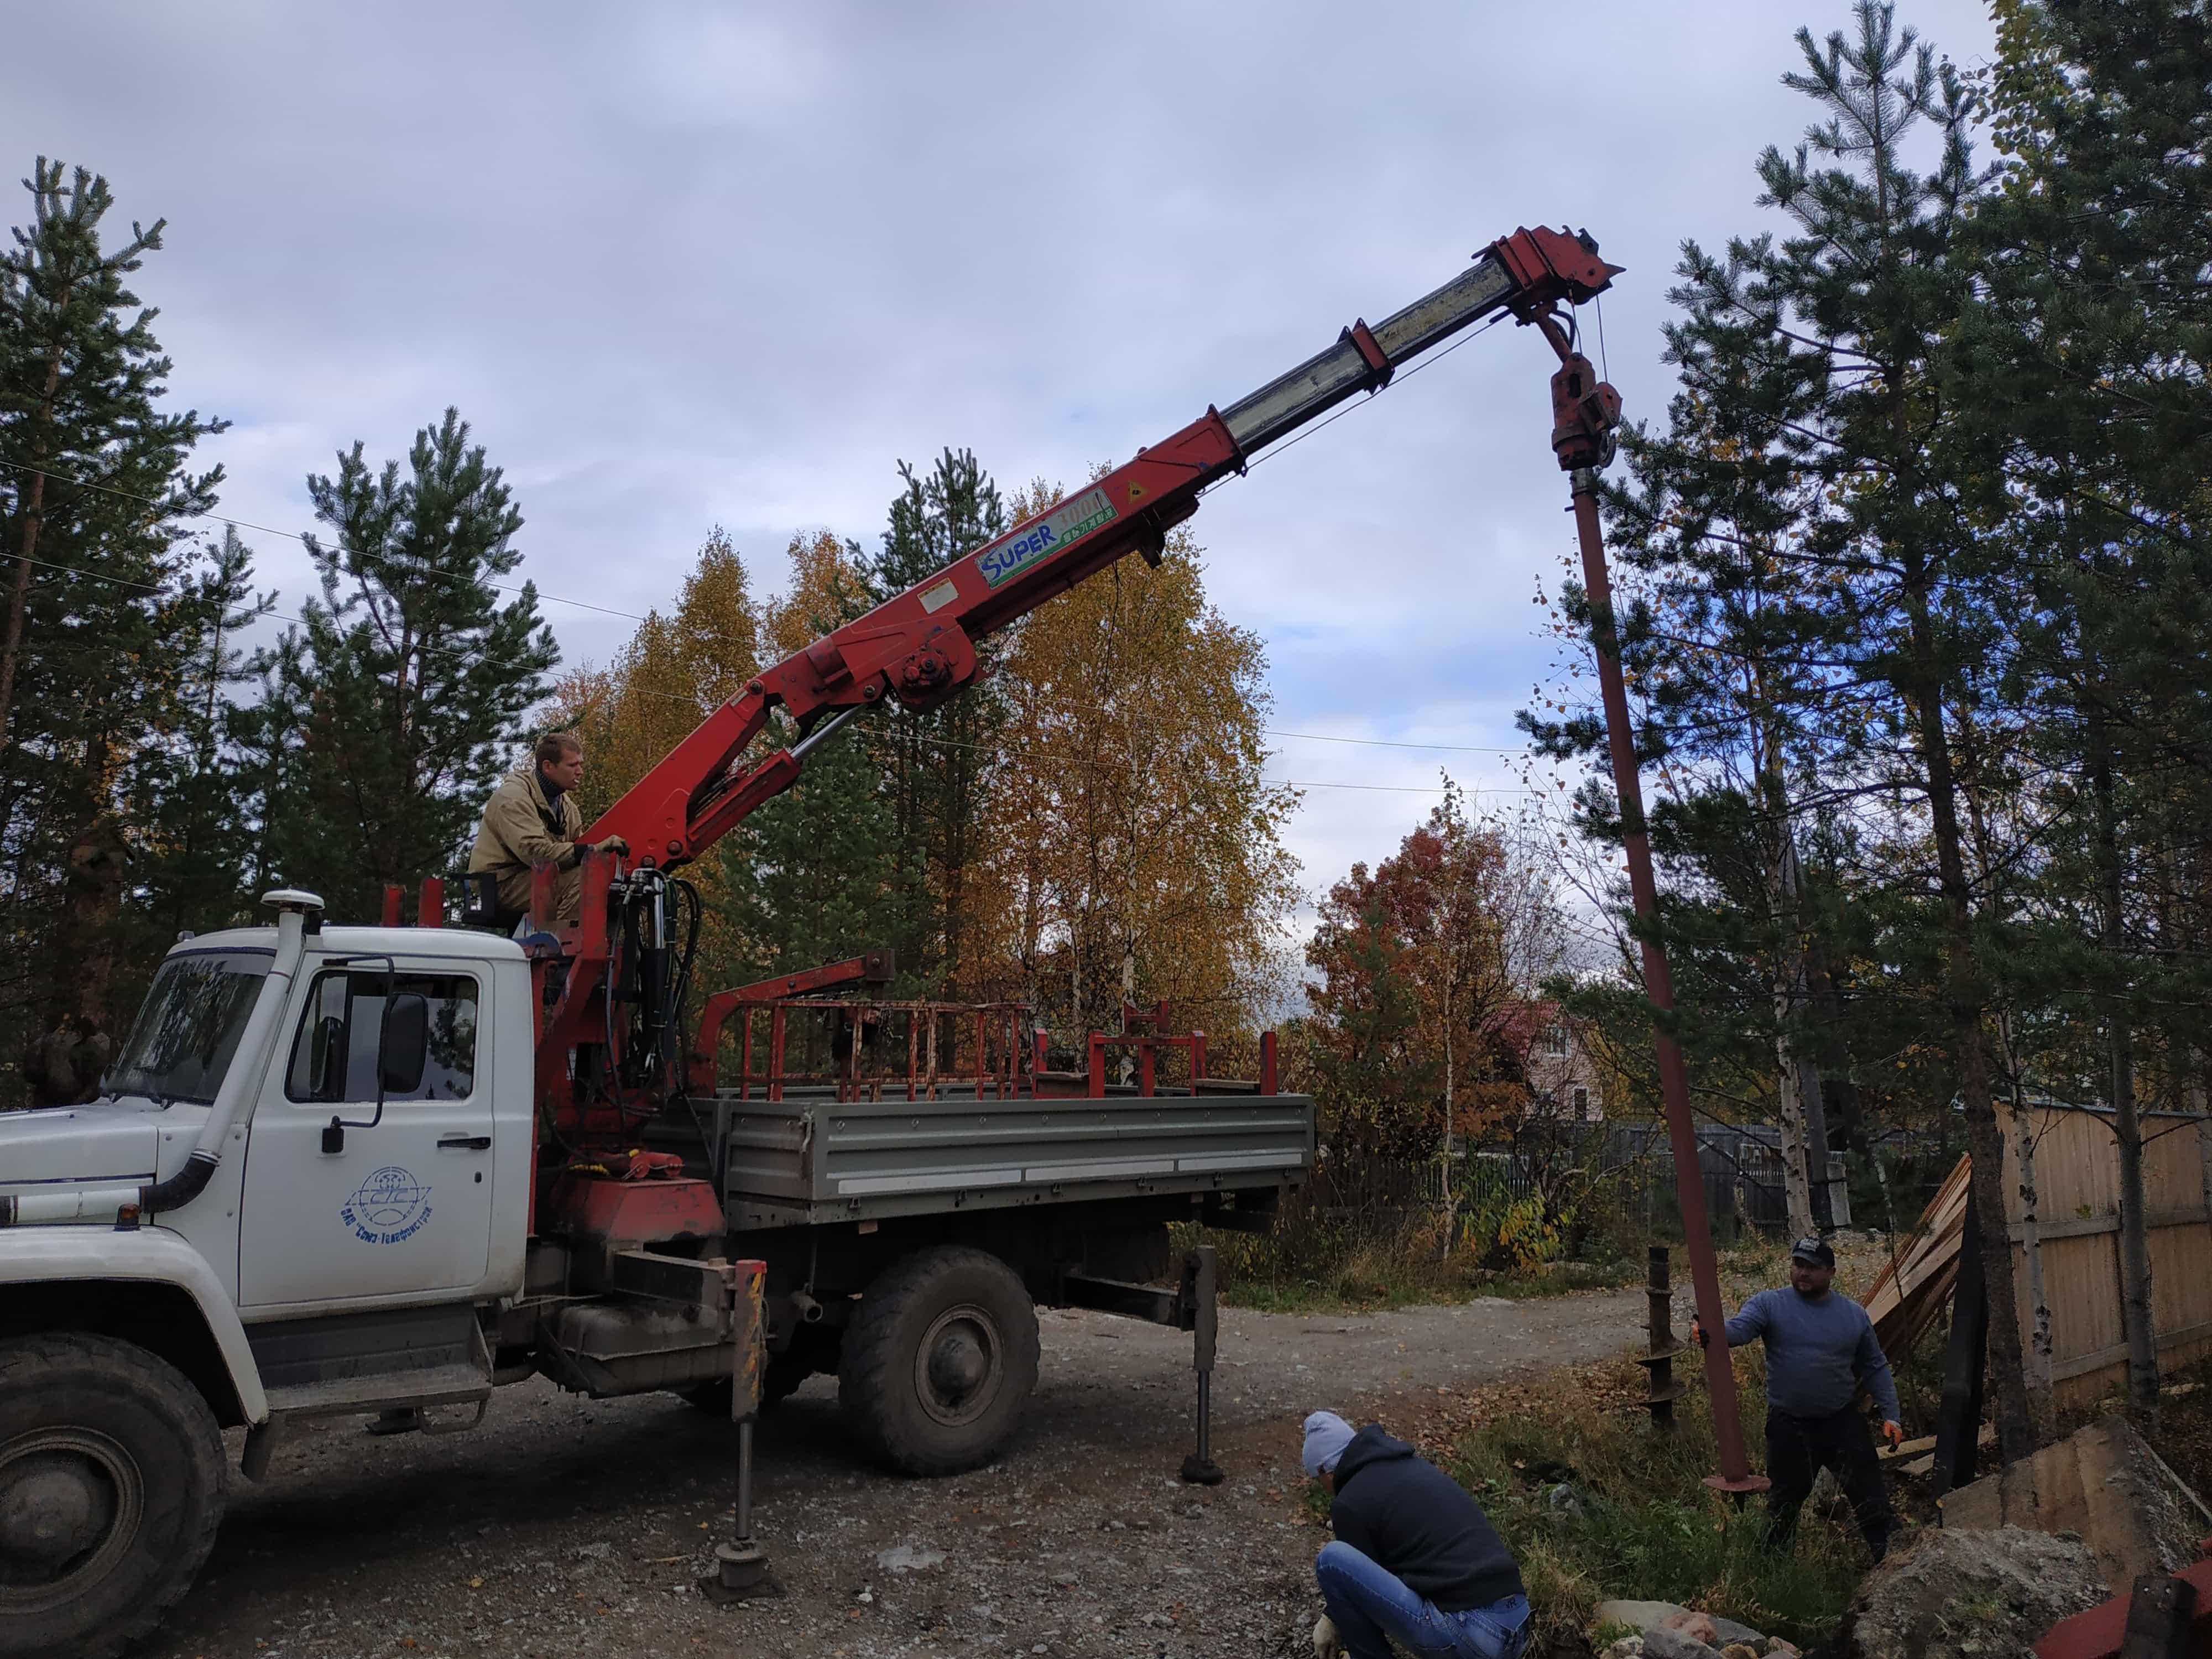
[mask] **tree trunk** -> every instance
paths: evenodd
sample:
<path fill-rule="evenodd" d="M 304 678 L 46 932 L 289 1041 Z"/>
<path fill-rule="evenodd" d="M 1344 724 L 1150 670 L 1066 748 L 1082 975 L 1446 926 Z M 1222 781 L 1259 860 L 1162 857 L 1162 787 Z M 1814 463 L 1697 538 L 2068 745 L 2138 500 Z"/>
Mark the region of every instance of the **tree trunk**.
<path fill-rule="evenodd" d="M 10 741 L 10 719 L 30 586 L 43 518 L 46 478 L 43 471 L 31 471 L 28 499 L 23 514 L 17 565 L 12 579 L 9 613 L 4 638 L 0 641 L 0 752 L 4 752 Z M 47 375 L 37 421 L 37 434 L 32 447 L 33 465 L 42 467 L 48 459 L 54 399 L 58 388 L 63 354 L 58 343 L 50 354 Z"/>
<path fill-rule="evenodd" d="M 2207 1116 L 2207 1094 L 2201 1070 L 2192 1070 L 2186 1097 L 2190 1111 L 2197 1116 L 2196 1127 L 2199 1148 L 2202 1194 L 2207 1214 L 2212 1214 L 2212 1116 Z M 2200 1068 L 2203 1062 L 2201 1055 L 2191 1054 L 2192 1066 Z"/>
<path fill-rule="evenodd" d="M 1796 943 L 1798 922 L 1788 876 L 1790 830 L 1786 807 L 1782 804 L 1779 768 L 1765 766 L 1767 799 L 1778 820 L 1766 873 L 1770 908 L 1779 945 L 1771 965 L 1776 1024 L 1775 1044 L 1778 1113 L 1788 1230 L 1793 1241 L 1814 1233 L 1801 1070 L 1790 1030 L 1802 980 L 1802 956 Z M 1825 1147 L 1821 1148 L 1821 1173 L 1825 1176 Z"/>
<path fill-rule="evenodd" d="M 1809 1055 L 1796 1051 L 1791 1044 L 1799 1087 L 1814 1229 L 1825 1232 L 1835 1226 L 1833 1194 L 1828 1175 L 1829 1132 L 1823 1082 L 1817 1065 Z M 1811 952 L 1802 905 L 1802 874 L 1790 825 L 1785 821 L 1782 832 L 1782 884 L 1787 906 L 1785 915 L 1791 929 L 1790 957 L 1793 1006 L 1802 1009 L 1811 1006 L 1813 989 L 1809 958 Z"/>
<path fill-rule="evenodd" d="M 2109 1033 L 2119 1181 L 2119 1235 L 2123 1326 L 2128 1352 L 2129 1407 L 2145 1433 L 2157 1431 L 2160 1383 L 2145 1202 L 2142 1126 L 2133 1079 L 2132 1042 L 2127 1021 L 2117 1017 L 2110 1023 Z"/>
<path fill-rule="evenodd" d="M 1815 1231 L 1808 1175 L 1808 1152 L 1799 1067 L 1793 1054 L 1787 1030 L 1778 1031 L 1776 1042 L 1778 1115 L 1788 1225 L 1792 1239 L 1807 1237 Z M 1778 982 L 1774 994 L 1778 1020 L 1788 1019 L 1790 1000 L 1787 987 Z"/>
<path fill-rule="evenodd" d="M 40 1104 L 75 1104 L 92 1098 L 114 1048 L 108 1005 L 118 962 L 116 926 L 128 872 L 129 854 L 112 814 L 103 811 L 79 830 L 72 840 L 64 880 L 64 902 L 52 939 L 45 1034 L 35 1045 L 26 1072 Z"/>
<path fill-rule="evenodd" d="M 1451 1158 L 1455 1081 L 1453 1032 L 1454 1000 L 1448 982 L 1444 1002 L 1443 1037 L 1444 1052 L 1443 1106 L 1439 1163 L 1444 1212 L 1439 1262 L 1449 1260 L 1455 1232 L 1456 1198 L 1452 1181 Z"/>
<path fill-rule="evenodd" d="M 2017 1064 L 2013 1060 L 2009 1022 L 2001 1018 L 1998 1036 L 2006 1051 L 2008 1075 L 2013 1080 L 2014 1170 L 2021 1209 L 2021 1241 L 2031 1323 L 2027 1355 L 2027 1386 L 2033 1436 L 2039 1446 L 2048 1443 L 2055 1425 L 2052 1321 L 2040 1248 L 2039 1189 L 2035 1170 L 2035 1136 L 2033 1118 L 2019 1096 Z"/>
<path fill-rule="evenodd" d="M 2146 1432 L 2155 1432 L 2159 1411 L 2160 1378 L 2144 1190 L 2142 1127 L 2134 1083 L 2132 1032 L 2124 994 L 2106 995 L 2106 1033 L 2118 1170 L 2118 1238 L 2123 1329 L 2127 1352 L 2128 1398 L 2130 1413 Z M 2106 726 L 2101 702 L 2093 696 L 2085 707 L 2087 736 L 2091 748 L 2091 783 L 2096 803 L 2096 833 L 2101 875 L 2102 944 L 2112 975 L 2122 973 L 2125 951 L 2124 867 L 2118 841 L 2117 811 Z"/>
<path fill-rule="evenodd" d="M 1942 902 L 1944 946 L 1943 994 L 1972 1158 L 1971 1199 L 1976 1212 L 1989 1305 L 1989 1366 L 1995 1377 L 2000 1462 L 2008 1466 L 2033 1453 L 2034 1443 L 2014 1280 L 2003 1176 L 2004 1133 L 1997 1116 L 1984 1044 L 1983 981 L 1972 930 L 1972 896 L 1965 869 L 1957 799 L 1944 716 L 1943 683 L 1927 606 L 1925 566 L 1917 553 L 1907 548 L 1902 553 L 1908 574 L 1905 586 L 1915 678 L 1912 702 L 1924 768 Z"/>
<path fill-rule="evenodd" d="M 1121 998 L 1123 1012 L 1121 1017 L 1121 1029 L 1126 1036 L 1128 1030 L 1127 1010 L 1133 1005 L 1135 970 L 1135 957 L 1133 941 L 1125 940 L 1121 963 Z M 1119 1081 L 1123 1087 L 1130 1086 L 1134 1081 L 1137 1061 L 1133 1049 L 1125 1047 L 1120 1051 Z"/>

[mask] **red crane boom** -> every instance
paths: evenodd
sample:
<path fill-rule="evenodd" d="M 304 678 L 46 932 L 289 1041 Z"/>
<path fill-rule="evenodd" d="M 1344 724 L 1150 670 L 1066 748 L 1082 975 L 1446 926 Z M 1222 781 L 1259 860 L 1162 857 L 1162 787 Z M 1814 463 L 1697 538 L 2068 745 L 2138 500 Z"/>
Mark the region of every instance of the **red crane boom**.
<path fill-rule="evenodd" d="M 807 751 L 855 714 L 888 700 L 915 710 L 940 704 L 971 683 L 978 668 L 975 643 L 1134 550 L 1157 562 L 1169 530 L 1192 515 L 1206 486 L 1245 465 L 1261 451 L 1359 392 L 1378 391 L 1401 366 L 1487 316 L 1508 310 L 1525 322 L 1546 322 L 1558 303 L 1580 304 L 1605 289 L 1620 268 L 1603 262 L 1588 235 L 1540 228 L 1499 239 L 1452 281 L 1373 326 L 1355 321 L 1334 345 L 1224 410 L 1216 408 L 1123 465 L 767 671 L 713 714 L 592 825 L 586 841 L 621 836 L 636 858 L 668 868 L 697 859 L 719 838 L 796 780 Z M 740 770 L 737 763 L 780 706 L 805 736 Z"/>

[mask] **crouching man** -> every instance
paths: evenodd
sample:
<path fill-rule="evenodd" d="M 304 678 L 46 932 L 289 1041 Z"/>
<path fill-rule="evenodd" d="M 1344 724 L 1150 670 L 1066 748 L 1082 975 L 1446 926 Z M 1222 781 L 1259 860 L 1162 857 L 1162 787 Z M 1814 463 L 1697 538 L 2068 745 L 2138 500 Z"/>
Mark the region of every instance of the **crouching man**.
<path fill-rule="evenodd" d="M 1392 1645 L 1425 1659 L 1518 1659 L 1527 1642 L 1529 1607 L 1516 1563 L 1473 1498 L 1448 1475 L 1372 1423 L 1356 1433 L 1342 1417 L 1322 1410 L 1304 1420 L 1304 1467 L 1331 1491 L 1334 1540 L 1321 1551 L 1315 1568 L 1328 1612 L 1313 1632 L 1316 1659 L 1389 1659 Z"/>

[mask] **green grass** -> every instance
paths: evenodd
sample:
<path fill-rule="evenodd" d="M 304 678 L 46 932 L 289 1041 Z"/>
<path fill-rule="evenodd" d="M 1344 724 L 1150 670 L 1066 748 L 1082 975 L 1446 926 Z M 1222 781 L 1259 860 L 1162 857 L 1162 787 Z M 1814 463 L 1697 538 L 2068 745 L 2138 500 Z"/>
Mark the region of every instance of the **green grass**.
<path fill-rule="evenodd" d="M 1626 1259 L 1589 1261 L 1553 1261 L 1518 1269 L 1486 1270 L 1472 1250 L 1463 1249 L 1439 1261 L 1433 1237 L 1424 1234 L 1352 1241 L 1311 1236 L 1257 1235 L 1179 1226 L 1172 1230 L 1176 1251 L 1209 1243 L 1217 1248 L 1223 1277 L 1222 1295 L 1231 1305 L 1280 1313 L 1365 1311 L 1406 1306 L 1463 1303 L 1482 1295 L 1519 1299 L 1641 1283 L 1643 1266 Z"/>
<path fill-rule="evenodd" d="M 1519 1560 L 1541 1629 L 1553 1636 L 1586 1630 L 1597 1601 L 1611 1597 L 1666 1600 L 1731 1619 L 1808 1646 L 1830 1635 L 1869 1561 L 1845 1515 L 1803 1514 L 1791 1553 L 1770 1547 L 1761 1504 L 1755 1500 L 1741 1510 L 1700 1484 L 1717 1463 L 1709 1419 L 1697 1391 L 1678 1403 L 1675 1431 L 1656 1433 L 1633 1402 L 1644 1387 L 1641 1370 L 1625 1364 L 1589 1373 L 1562 1374 L 1541 1409 L 1495 1417 L 1461 1439 L 1452 1471 L 1477 1497 Z M 1745 1433 L 1756 1448 L 1765 1418 L 1756 1377 L 1741 1390 Z M 1577 1492 L 1581 1513 L 1562 1513 L 1547 1503 L 1546 1492 L 1563 1481 Z"/>

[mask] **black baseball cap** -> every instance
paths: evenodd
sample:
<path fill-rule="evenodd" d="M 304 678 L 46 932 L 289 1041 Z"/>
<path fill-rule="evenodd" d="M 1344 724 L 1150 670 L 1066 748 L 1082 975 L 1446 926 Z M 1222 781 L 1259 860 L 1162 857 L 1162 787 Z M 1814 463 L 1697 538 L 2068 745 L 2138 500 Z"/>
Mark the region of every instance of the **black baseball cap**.
<path fill-rule="evenodd" d="M 1816 1236 L 1808 1236 L 1796 1241 L 1790 1254 L 1794 1261 L 1833 1268 L 1835 1265 L 1834 1254 L 1828 1243 Z"/>

